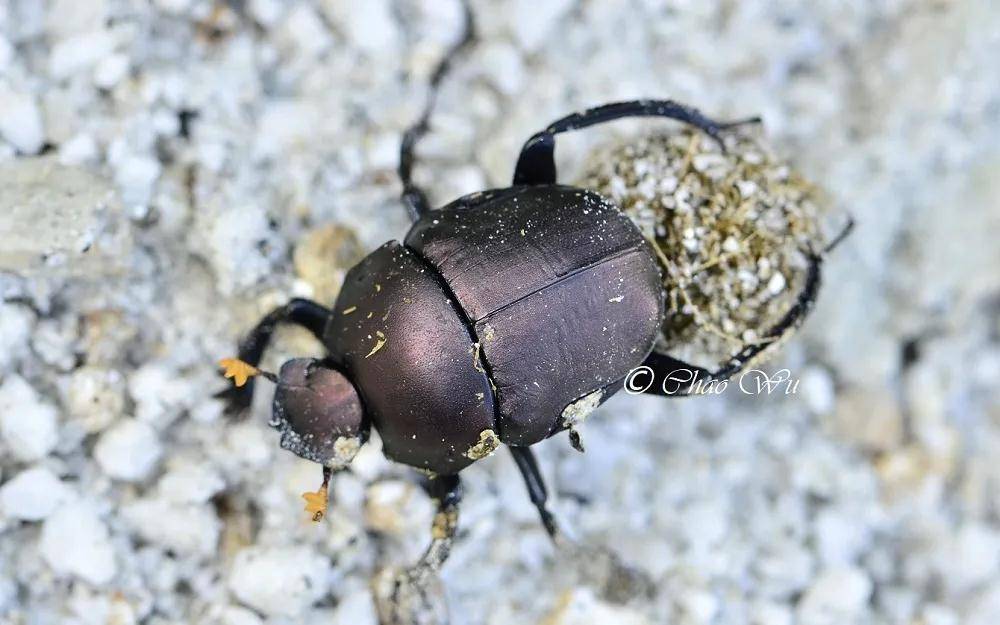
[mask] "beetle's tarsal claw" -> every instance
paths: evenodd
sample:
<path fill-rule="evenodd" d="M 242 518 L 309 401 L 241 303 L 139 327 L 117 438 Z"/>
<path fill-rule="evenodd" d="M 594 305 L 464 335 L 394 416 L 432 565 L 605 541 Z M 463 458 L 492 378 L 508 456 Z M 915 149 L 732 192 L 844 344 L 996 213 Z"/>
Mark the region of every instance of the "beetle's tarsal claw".
<path fill-rule="evenodd" d="M 581 436 L 578 430 L 574 428 L 569 428 L 569 440 L 572 447 L 577 451 L 581 453 L 585 453 L 585 449 L 582 440 Z"/>

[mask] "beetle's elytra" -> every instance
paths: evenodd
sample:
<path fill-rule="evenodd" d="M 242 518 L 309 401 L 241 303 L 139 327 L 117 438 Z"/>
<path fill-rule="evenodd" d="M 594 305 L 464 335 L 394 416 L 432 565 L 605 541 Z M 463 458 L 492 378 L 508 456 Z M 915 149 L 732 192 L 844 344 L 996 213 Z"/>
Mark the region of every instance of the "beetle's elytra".
<path fill-rule="evenodd" d="M 374 427 L 379 431 L 388 458 L 440 474 L 452 473 L 472 463 L 482 432 L 495 431 L 499 442 L 521 446 L 534 444 L 560 429 L 560 415 L 570 403 L 597 390 L 610 397 L 629 370 L 641 363 L 653 346 L 663 313 L 659 271 L 651 250 L 631 221 L 596 194 L 571 187 L 540 185 L 477 193 L 421 216 L 401 243 L 393 241 L 375 251 L 350 271 L 322 336 L 334 365 L 353 381 Z M 380 334 L 384 335 L 384 345 L 372 354 Z"/>

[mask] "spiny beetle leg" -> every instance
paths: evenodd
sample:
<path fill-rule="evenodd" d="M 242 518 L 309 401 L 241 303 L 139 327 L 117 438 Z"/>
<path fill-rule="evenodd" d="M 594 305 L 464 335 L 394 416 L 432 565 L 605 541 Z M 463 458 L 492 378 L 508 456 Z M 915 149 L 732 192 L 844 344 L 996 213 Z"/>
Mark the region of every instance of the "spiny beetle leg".
<path fill-rule="evenodd" d="M 760 118 L 754 117 L 732 122 L 718 122 L 705 116 L 696 109 L 670 100 L 638 100 L 609 103 L 580 112 L 571 114 L 552 123 L 545 129 L 535 134 L 524 144 L 517 163 L 513 179 L 513 184 L 556 184 L 557 174 L 554 157 L 555 135 L 566 132 L 629 117 L 661 117 L 676 120 L 700 129 L 711 137 L 725 150 L 720 132 L 744 124 L 760 122 Z"/>

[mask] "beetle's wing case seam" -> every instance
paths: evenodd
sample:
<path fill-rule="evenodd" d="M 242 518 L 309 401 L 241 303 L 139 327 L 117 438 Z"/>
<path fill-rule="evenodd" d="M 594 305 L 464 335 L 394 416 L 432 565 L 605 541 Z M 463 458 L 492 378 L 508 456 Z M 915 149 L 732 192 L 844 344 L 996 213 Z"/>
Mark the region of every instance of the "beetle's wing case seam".
<path fill-rule="evenodd" d="M 493 428 L 499 438 L 503 441 L 502 422 L 499 411 L 499 400 L 497 388 L 491 367 L 481 348 L 483 343 L 478 334 L 474 324 L 461 302 L 456 296 L 443 276 L 434 265 L 421 254 L 404 243 L 403 247 L 411 252 L 425 267 L 428 273 L 434 277 L 448 298 L 465 327 L 476 352 L 474 356 L 478 361 L 488 382 L 490 403 L 493 413 Z"/>

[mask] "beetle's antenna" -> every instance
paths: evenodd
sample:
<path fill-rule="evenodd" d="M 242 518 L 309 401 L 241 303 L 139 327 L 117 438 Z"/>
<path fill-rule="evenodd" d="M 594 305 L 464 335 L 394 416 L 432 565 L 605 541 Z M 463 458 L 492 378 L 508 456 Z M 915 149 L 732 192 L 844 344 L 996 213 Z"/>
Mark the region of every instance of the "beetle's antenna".
<path fill-rule="evenodd" d="M 414 152 L 416 144 L 429 130 L 429 120 L 435 104 L 439 87 L 450 68 L 454 58 L 474 40 L 474 23 L 472 11 L 468 0 L 461 0 L 464 16 L 464 26 L 462 35 L 458 41 L 449 48 L 431 74 L 429 91 L 423 112 L 416 122 L 404 133 L 401 144 L 398 171 L 403 187 L 401 198 L 412 220 L 416 220 L 431 209 L 425 192 L 412 181 L 412 174 L 415 158 Z"/>
<path fill-rule="evenodd" d="M 249 379 L 258 375 L 274 383 L 278 382 L 277 376 L 271 372 L 260 369 L 240 359 L 234 358 L 226 358 L 219 361 L 219 365 L 223 370 L 224 378 L 232 378 L 236 387 L 241 387 L 245 385 Z"/>
<path fill-rule="evenodd" d="M 302 497 L 306 502 L 305 511 L 309 513 L 310 517 L 313 522 L 318 522 L 322 520 L 326 514 L 329 500 L 329 484 L 333 472 L 331 468 L 324 466 L 322 470 L 323 472 L 322 484 L 318 490 L 314 492 L 303 493 Z"/>

